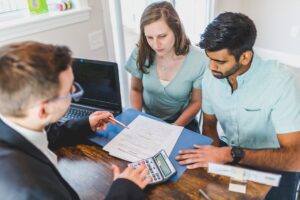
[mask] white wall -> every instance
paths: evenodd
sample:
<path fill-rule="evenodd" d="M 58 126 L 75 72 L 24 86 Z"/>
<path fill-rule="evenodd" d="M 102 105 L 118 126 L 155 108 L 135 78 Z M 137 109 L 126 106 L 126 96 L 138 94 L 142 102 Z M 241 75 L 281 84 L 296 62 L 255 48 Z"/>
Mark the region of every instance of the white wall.
<path fill-rule="evenodd" d="M 300 28 L 300 0 L 288 0 L 284 1 L 280 0 L 255 0 L 247 1 L 243 0 L 242 3 L 242 12 L 246 14 L 252 18 L 255 22 L 258 30 L 258 36 L 256 44 L 263 48 L 269 48 L 278 51 L 282 51 L 287 53 L 296 54 L 300 55 L 300 29 L 297 36 L 293 37 L 292 34 L 294 27 Z"/>
<path fill-rule="evenodd" d="M 182 1 L 177 0 L 176 3 L 176 9 L 185 29 L 186 33 L 191 41 L 192 44 L 194 45 L 198 44 L 200 39 L 200 35 L 204 30 L 206 26 L 207 22 L 206 7 L 207 9 L 207 1 L 205 0 L 180 0 Z"/>
<path fill-rule="evenodd" d="M 216 0 L 216 15 L 222 12 L 226 11 L 241 12 L 249 16 L 256 24 L 258 35 L 257 40 L 255 45 L 258 52 L 260 54 L 267 58 L 277 59 L 290 65 L 300 67 L 300 0 L 285 0 L 287 1 L 279 0 Z"/>
<path fill-rule="evenodd" d="M 0 43 L 1 45 L 17 41 L 32 40 L 48 43 L 58 44 L 65 45 L 69 46 L 73 52 L 75 57 L 79 57 L 92 59 L 103 60 L 108 60 L 107 44 L 105 34 L 105 30 L 104 23 L 103 10 L 101 1 L 97 0 L 89 0 L 89 7 L 92 8 L 90 17 L 88 21 L 78 23 L 69 25 L 68 26 L 54 29 L 29 35 L 11 40 L 8 40 Z M 103 35 L 104 45 L 102 48 L 91 50 L 89 46 L 88 34 L 99 30 L 103 30 Z"/>
<path fill-rule="evenodd" d="M 216 16 L 220 13 L 227 11 L 236 12 L 240 12 L 242 5 L 241 7 L 242 0 L 215 0 L 215 16 Z"/>

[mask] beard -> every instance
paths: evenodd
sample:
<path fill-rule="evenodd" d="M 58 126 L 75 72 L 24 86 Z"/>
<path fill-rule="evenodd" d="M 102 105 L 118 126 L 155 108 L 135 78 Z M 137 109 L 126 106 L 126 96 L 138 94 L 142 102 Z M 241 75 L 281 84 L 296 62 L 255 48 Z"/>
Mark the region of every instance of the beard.
<path fill-rule="evenodd" d="M 242 67 L 242 64 L 238 63 L 236 63 L 230 70 L 224 73 L 223 73 L 216 71 L 212 71 L 214 77 L 218 79 L 222 79 L 226 78 L 235 73 Z"/>

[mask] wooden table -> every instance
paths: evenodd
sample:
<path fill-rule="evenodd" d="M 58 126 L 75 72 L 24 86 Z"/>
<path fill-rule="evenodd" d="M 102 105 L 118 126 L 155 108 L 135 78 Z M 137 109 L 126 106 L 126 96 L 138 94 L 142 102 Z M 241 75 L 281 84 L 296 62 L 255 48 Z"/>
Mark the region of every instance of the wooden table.
<path fill-rule="evenodd" d="M 123 169 L 127 166 L 127 162 L 110 156 L 107 152 L 103 151 L 101 147 L 90 143 L 75 146 L 62 148 L 56 151 L 59 158 L 58 168 L 63 176 L 77 192 L 82 199 L 94 200 L 104 199 L 105 196 L 112 182 L 113 175 L 111 169 L 111 164 L 116 164 Z M 263 199 L 271 187 L 249 181 L 247 184 L 247 194 L 242 194 L 228 191 L 229 178 L 224 176 L 214 175 L 207 173 L 206 169 L 196 169 L 194 170 L 187 170 L 180 178 L 178 182 L 170 182 L 157 186 L 147 187 L 146 191 L 147 195 L 147 199 L 152 199 L 156 200 L 165 199 L 178 199 L 182 200 L 187 199 L 205 199 L 197 193 L 199 188 L 200 188 L 206 192 L 212 200 L 235 199 Z"/>

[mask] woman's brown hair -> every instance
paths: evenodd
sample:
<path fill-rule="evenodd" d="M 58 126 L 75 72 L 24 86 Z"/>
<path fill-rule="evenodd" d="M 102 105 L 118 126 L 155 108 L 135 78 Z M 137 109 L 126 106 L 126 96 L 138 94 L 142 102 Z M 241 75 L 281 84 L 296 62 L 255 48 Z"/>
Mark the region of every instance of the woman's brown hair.
<path fill-rule="evenodd" d="M 144 11 L 141 18 L 140 23 L 140 36 L 138 44 L 137 43 L 138 49 L 137 62 L 138 68 L 144 73 L 148 73 L 144 68 L 149 68 L 152 64 L 154 60 L 154 55 L 155 53 L 148 43 L 145 35 L 144 28 L 145 26 L 157 21 L 163 19 L 174 34 L 175 38 L 174 50 L 176 55 L 186 55 L 189 51 L 190 40 L 188 38 L 185 33 L 184 28 L 176 11 L 171 3 L 163 1 L 164 2 L 159 2 L 150 4 Z"/>

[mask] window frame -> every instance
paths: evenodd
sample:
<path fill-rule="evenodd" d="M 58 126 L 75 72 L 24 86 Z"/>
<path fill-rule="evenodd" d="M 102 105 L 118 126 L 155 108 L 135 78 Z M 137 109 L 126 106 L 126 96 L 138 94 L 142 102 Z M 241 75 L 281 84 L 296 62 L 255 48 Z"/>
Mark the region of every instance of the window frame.
<path fill-rule="evenodd" d="M 44 14 L 36 15 L 29 15 L 24 12 L 19 14 L 15 13 L 18 16 L 14 19 L 10 19 L 5 21 L 0 22 L 0 42 L 21 37 L 32 34 L 49 30 L 61 27 L 68 25 L 85 21 L 89 19 L 91 10 L 88 5 L 87 0 L 80 0 L 80 6 L 76 8 L 70 10 L 58 12 L 52 12 Z M 11 14 L 13 17 L 14 13 Z"/>

